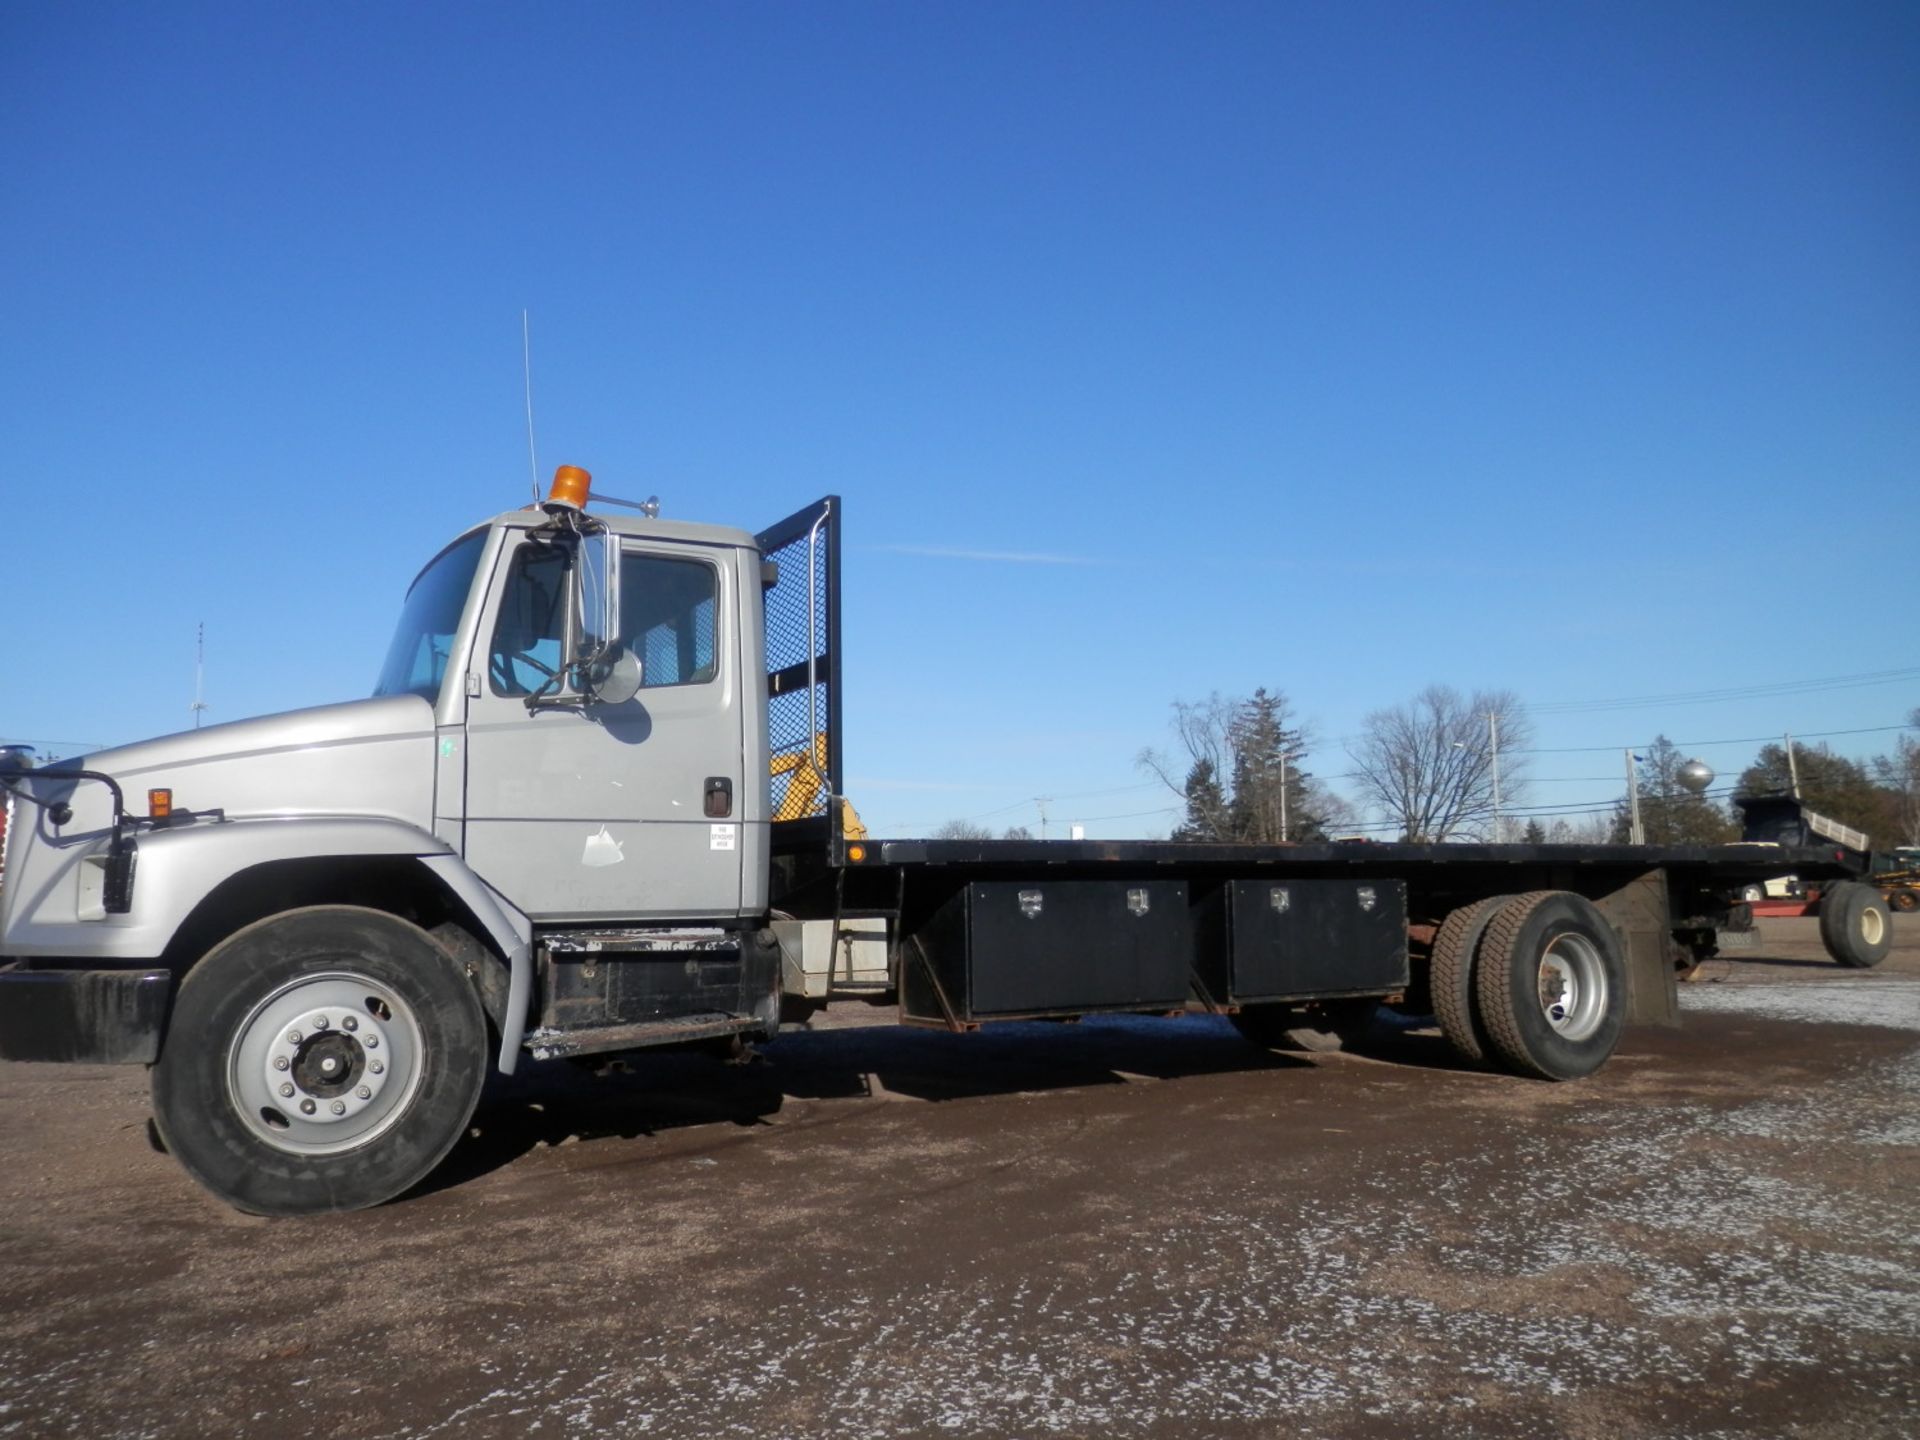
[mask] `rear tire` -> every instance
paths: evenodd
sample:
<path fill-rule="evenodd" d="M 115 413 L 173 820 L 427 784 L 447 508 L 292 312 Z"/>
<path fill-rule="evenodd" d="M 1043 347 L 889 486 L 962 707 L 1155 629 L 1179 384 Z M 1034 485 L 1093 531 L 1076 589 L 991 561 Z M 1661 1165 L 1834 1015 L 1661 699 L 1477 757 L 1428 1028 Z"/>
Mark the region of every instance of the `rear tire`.
<path fill-rule="evenodd" d="M 1484 1026 L 1477 1015 L 1474 988 L 1475 955 L 1490 921 L 1513 896 L 1497 896 L 1469 903 L 1448 913 L 1434 940 L 1430 965 L 1430 987 L 1434 1013 L 1447 1039 L 1457 1053 L 1471 1062 L 1484 1062 L 1488 1052 Z"/>
<path fill-rule="evenodd" d="M 1888 898 L 1890 906 L 1895 910 L 1907 913 L 1920 909 L 1920 893 L 1904 889 L 1893 891 Z"/>
<path fill-rule="evenodd" d="M 486 1021 L 479 998 L 447 953 L 422 930 L 396 917 L 355 907 L 327 906 L 286 912 L 241 930 L 207 955 L 180 985 L 162 1054 L 150 1077 L 157 1127 L 168 1149 L 197 1181 L 234 1208 L 254 1214 L 284 1216 L 366 1208 L 402 1194 L 434 1170 L 466 1129 L 486 1076 Z"/>
<path fill-rule="evenodd" d="M 1492 918 L 1478 950 L 1475 993 L 1493 1057 L 1512 1073 L 1553 1080 L 1575 1079 L 1595 1072 L 1612 1054 L 1625 1021 L 1628 982 L 1618 940 L 1595 905 L 1571 892 L 1539 891 L 1513 897 Z"/>
<path fill-rule="evenodd" d="M 1248 1042 L 1263 1048 L 1322 1053 L 1334 1053 L 1351 1049 L 1371 1033 L 1379 1004 L 1374 998 L 1329 1000 L 1310 1005 L 1271 1004 L 1247 1006 L 1229 1018 Z"/>
<path fill-rule="evenodd" d="M 1885 959 L 1891 948 L 1891 909 L 1876 888 L 1853 880 L 1827 885 L 1820 903 L 1819 926 L 1824 947 L 1835 963 L 1852 968 L 1874 968 Z"/>

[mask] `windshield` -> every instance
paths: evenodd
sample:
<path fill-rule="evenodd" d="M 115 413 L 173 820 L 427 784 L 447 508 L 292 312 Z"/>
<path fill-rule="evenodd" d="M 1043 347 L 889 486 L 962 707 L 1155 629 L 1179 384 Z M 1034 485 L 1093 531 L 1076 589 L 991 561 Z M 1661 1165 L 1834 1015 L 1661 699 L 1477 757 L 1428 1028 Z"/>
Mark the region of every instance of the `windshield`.
<path fill-rule="evenodd" d="M 482 529 L 448 548 L 419 575 L 408 593 L 387 657 L 373 693 L 377 697 L 414 694 L 431 701 L 437 700 L 453 642 L 472 584 L 487 532 Z"/>

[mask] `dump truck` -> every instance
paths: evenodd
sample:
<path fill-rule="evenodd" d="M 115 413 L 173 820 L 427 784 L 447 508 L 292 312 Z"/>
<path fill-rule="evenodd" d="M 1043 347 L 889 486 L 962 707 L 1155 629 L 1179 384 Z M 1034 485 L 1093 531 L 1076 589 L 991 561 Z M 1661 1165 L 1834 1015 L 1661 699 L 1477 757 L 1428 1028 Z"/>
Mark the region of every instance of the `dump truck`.
<path fill-rule="evenodd" d="M 1839 963 L 1870 967 L 1887 953 L 1888 914 L 1853 855 L 1803 836 L 1710 847 L 1368 843 L 1264 846 L 1124 840 L 937 840 L 867 836 L 848 806 L 842 753 L 841 500 L 830 495 L 760 533 L 660 518 L 656 506 L 597 498 L 587 471 L 561 466 L 546 499 L 467 528 L 430 559 L 410 585 L 371 697 L 209 727 L 35 767 L 19 752 L 0 758 L 0 1059 L 148 1066 L 153 1119 L 165 1147 L 200 1185 L 240 1211 L 288 1216 L 376 1205 L 422 1182 L 464 1135 L 489 1072 L 674 1046 L 740 1047 L 772 1037 L 840 995 L 897 1006 L 900 1022 L 964 1033 L 1001 1021 L 1109 1013 L 1226 1016 L 1255 1045 L 1341 1046 L 1363 1031 L 1382 1004 L 1433 1017 L 1462 1057 L 1522 1077 L 1575 1080 L 1604 1065 L 1626 1025 L 1677 1022 L 1676 977 L 1743 928 L 1742 887 L 1788 870 L 1829 885 L 1827 945 Z"/>

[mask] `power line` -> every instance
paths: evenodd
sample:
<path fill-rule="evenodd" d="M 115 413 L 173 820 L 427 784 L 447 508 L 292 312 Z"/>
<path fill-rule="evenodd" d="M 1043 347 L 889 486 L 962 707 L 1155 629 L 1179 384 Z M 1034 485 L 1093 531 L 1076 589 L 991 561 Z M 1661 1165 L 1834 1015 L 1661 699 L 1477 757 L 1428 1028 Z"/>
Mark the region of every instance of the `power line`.
<path fill-rule="evenodd" d="M 1532 714 L 1563 714 L 1620 710 L 1650 706 L 1747 700 L 1782 695 L 1816 693 L 1833 690 L 1920 680 L 1920 667 L 1904 667 L 1888 670 L 1864 672 L 1832 677 L 1666 694 L 1580 701 L 1548 702 L 1527 706 Z"/>
<path fill-rule="evenodd" d="M 964 823 L 995 817 L 1042 802 L 1052 804 L 1065 800 L 1091 798 L 1163 788 L 1160 782 L 1152 781 L 1137 784 L 1061 794 L 1027 797 L 993 809 L 967 816 L 949 817 L 939 821 L 917 822 L 908 828 L 919 828 L 927 824 L 943 824 L 955 820 Z"/>
<path fill-rule="evenodd" d="M 1914 729 L 1912 723 L 1816 732 L 1793 730 L 1796 740 L 1884 733 Z M 1782 731 L 1771 735 L 1714 740 L 1672 741 L 1677 749 L 1696 749 L 1745 744 L 1764 744 L 1780 740 L 1786 732 Z M 1509 753 L 1542 754 L 1614 753 L 1626 748 L 1646 748 L 1648 742 L 1639 742 L 1633 747 L 1618 744 L 1597 746 L 1519 749 Z"/>

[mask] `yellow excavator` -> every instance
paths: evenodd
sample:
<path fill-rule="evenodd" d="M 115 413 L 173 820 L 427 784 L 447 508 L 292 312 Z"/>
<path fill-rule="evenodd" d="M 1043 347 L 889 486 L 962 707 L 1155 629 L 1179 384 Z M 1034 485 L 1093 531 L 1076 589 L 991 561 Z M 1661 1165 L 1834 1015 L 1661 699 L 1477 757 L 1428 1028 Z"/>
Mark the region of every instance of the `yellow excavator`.
<path fill-rule="evenodd" d="M 811 746 L 774 754 L 769 768 L 773 777 L 788 776 L 788 784 L 774 807 L 773 821 L 777 822 L 804 818 L 815 814 L 827 785 L 826 772 L 828 761 L 826 733 L 815 733 Z M 842 833 L 849 840 L 865 839 L 868 833 L 849 800 L 841 796 L 839 800 Z"/>

